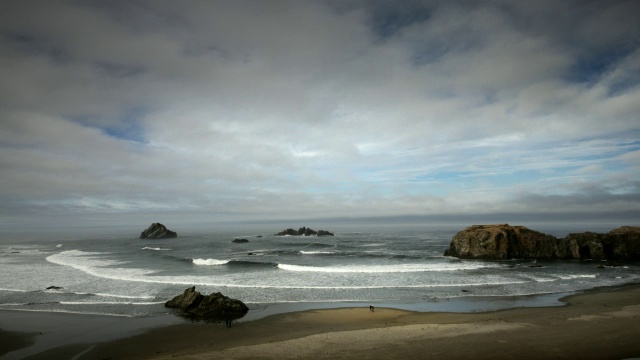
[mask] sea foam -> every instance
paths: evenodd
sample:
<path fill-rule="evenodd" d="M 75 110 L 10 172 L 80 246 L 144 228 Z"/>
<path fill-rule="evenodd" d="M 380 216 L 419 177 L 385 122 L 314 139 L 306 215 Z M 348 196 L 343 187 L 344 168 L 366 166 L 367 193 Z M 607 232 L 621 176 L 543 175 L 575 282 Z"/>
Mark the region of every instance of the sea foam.
<path fill-rule="evenodd" d="M 209 266 L 222 265 L 226 264 L 230 261 L 226 260 L 208 259 L 203 259 L 197 258 L 199 259 L 193 259 L 193 264 L 198 265 L 204 265 Z"/>
<path fill-rule="evenodd" d="M 499 267 L 500 265 L 484 263 L 464 263 L 436 264 L 412 264 L 390 265 L 358 265 L 336 266 L 308 266 L 284 264 L 278 264 L 278 268 L 289 271 L 308 272 L 343 273 L 391 273 L 414 272 L 452 271 L 480 269 L 481 268 Z"/>

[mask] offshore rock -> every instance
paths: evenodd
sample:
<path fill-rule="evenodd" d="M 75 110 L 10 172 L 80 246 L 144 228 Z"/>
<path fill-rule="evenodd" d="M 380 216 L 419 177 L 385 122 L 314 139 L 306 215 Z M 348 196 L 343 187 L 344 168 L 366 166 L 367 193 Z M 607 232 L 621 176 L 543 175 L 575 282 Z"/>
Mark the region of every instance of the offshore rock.
<path fill-rule="evenodd" d="M 148 228 L 141 233 L 140 239 L 153 239 L 172 238 L 176 238 L 178 233 L 168 230 L 162 223 L 152 223 Z"/>
<path fill-rule="evenodd" d="M 249 240 L 245 238 L 236 238 L 231 242 L 238 243 L 245 243 L 249 242 Z"/>
<path fill-rule="evenodd" d="M 449 249 L 443 255 L 461 258 L 480 259 L 499 259 L 524 258 L 549 259 L 555 257 L 557 239 L 550 235 L 531 230 L 523 226 L 511 226 L 507 224 L 500 225 L 477 225 L 471 226 L 459 232 L 452 238 Z"/>
<path fill-rule="evenodd" d="M 219 292 L 208 295 L 203 295 L 195 290 L 195 286 L 185 290 L 183 294 L 177 296 L 165 303 L 165 307 L 181 309 L 185 316 L 192 318 L 206 320 L 228 320 L 240 318 L 248 312 L 248 308 L 241 300 L 233 299 L 223 295 Z"/>
<path fill-rule="evenodd" d="M 277 236 L 281 236 L 290 235 L 295 236 L 299 235 L 297 231 L 291 228 L 287 228 L 287 229 L 281 231 L 275 234 Z"/>
<path fill-rule="evenodd" d="M 317 231 L 317 232 L 310 228 L 303 227 L 296 230 L 289 228 L 281 231 L 275 234 L 275 236 L 283 236 L 287 235 L 296 236 L 309 236 L 313 235 L 322 236 L 334 236 L 334 234 L 330 232 L 325 230 L 321 230 Z"/>
<path fill-rule="evenodd" d="M 640 227 L 625 226 L 604 234 L 590 232 L 578 233 L 572 233 L 561 239 L 520 226 L 511 226 L 507 224 L 501 225 L 475 225 L 458 232 L 452 239 L 449 247 L 443 255 L 462 258 L 502 260 L 516 258 L 543 259 L 563 259 L 625 261 L 640 261 Z"/>

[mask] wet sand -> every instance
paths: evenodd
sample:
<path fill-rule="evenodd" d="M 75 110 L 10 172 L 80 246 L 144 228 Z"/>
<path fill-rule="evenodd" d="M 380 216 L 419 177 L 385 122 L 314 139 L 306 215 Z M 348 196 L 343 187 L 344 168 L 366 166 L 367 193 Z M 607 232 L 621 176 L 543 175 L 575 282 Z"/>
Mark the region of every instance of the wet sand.
<path fill-rule="evenodd" d="M 0 330 L 0 355 L 4 354 L 23 348 L 28 347 L 34 343 L 33 337 L 37 334 L 31 334 L 25 333 Z"/>
<path fill-rule="evenodd" d="M 560 307 L 522 308 L 480 313 L 422 313 L 378 307 L 371 313 L 368 307 L 314 310 L 273 315 L 254 321 L 237 322 L 229 329 L 223 324 L 188 323 L 154 328 L 141 334 L 122 339 L 101 343 L 93 342 L 50 349 L 28 358 L 35 359 L 225 359 L 389 359 L 412 358 L 447 359 L 619 359 L 640 357 L 640 285 L 636 284 L 613 289 L 597 289 L 563 299 L 569 304 Z"/>

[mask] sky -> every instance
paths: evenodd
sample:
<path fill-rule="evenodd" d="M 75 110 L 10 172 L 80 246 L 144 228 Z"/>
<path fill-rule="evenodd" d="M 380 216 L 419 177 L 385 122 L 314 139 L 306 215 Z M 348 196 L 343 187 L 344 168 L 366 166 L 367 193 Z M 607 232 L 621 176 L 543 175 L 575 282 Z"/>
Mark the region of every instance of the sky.
<path fill-rule="evenodd" d="M 6 0 L 0 5 L 0 227 L 13 228 L 59 226 L 162 223 L 173 224 L 287 220 L 293 228 L 314 219 L 494 219 L 614 219 L 637 225 L 640 208 L 640 1 L 627 1 L 304 1 L 31 1 Z"/>

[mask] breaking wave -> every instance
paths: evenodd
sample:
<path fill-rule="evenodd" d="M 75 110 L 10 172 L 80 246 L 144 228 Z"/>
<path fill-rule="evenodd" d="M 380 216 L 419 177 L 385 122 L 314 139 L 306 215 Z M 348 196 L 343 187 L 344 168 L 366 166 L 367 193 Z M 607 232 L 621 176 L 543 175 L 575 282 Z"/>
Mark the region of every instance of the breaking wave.
<path fill-rule="evenodd" d="M 230 262 L 228 260 L 208 259 L 202 259 L 198 258 L 200 259 L 193 259 L 193 264 L 198 265 L 214 266 L 219 265 L 224 265 Z"/>
<path fill-rule="evenodd" d="M 289 271 L 308 272 L 343 273 L 391 273 L 414 272 L 428 272 L 470 270 L 485 268 L 490 268 L 501 267 L 498 265 L 483 263 L 465 263 L 437 264 L 413 264 L 391 265 L 377 265 L 373 266 L 367 265 L 331 266 L 324 267 L 316 266 L 309 266 L 282 264 L 278 264 L 278 268 Z"/>

